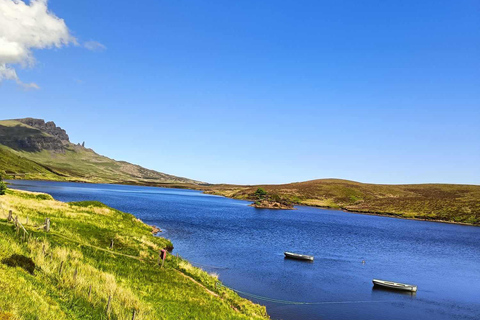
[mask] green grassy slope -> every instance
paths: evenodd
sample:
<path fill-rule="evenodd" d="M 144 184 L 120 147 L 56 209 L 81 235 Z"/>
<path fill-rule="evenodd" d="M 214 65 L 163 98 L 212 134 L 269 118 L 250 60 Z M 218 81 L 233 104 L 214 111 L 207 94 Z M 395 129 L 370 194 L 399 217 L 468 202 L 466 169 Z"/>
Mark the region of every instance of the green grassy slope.
<path fill-rule="evenodd" d="M 332 179 L 323 179 L 280 185 L 244 186 L 220 185 L 205 188 L 206 192 L 239 199 L 255 200 L 254 194 L 258 187 L 263 187 L 270 195 L 277 195 L 296 204 L 343 209 L 357 212 L 374 213 L 409 218 L 455 222 L 480 225 L 480 186 L 472 185 L 432 184 L 406 185 L 387 185 L 367 184 L 344 180 Z"/>
<path fill-rule="evenodd" d="M 52 172 L 43 166 L 19 155 L 11 149 L 0 144 L 0 177 L 7 177 L 6 172 L 21 173 L 21 174 L 28 173 L 30 178 L 35 179 L 43 179 L 41 178 L 52 180 L 61 178 L 59 175 Z"/>
<path fill-rule="evenodd" d="M 92 150 L 66 141 L 61 141 L 47 133 L 15 120 L 0 121 L 0 172 L 4 177 L 7 172 L 29 174 L 21 178 L 30 179 L 59 180 L 109 183 L 119 183 L 152 185 L 166 183 L 185 183 L 196 184 L 200 182 L 194 180 L 170 175 L 141 167 L 127 162 L 114 160 L 98 154 Z"/>
<path fill-rule="evenodd" d="M 49 195 L 8 190 L 8 194 L 0 197 L 0 296 L 0 319 L 131 319 L 135 309 L 137 320 L 146 319 L 267 319 L 265 308 L 242 298 L 230 290 L 215 284 L 217 279 L 201 270 L 193 267 L 185 260 L 168 255 L 163 269 L 157 265 L 158 249 L 172 246 L 169 241 L 151 234 L 152 228 L 144 224 L 133 216 L 110 208 L 98 202 L 64 203 L 53 200 Z M 13 211 L 29 233 L 25 240 L 22 229 L 17 233 L 13 223 L 6 220 L 9 209 Z M 51 218 L 51 231 L 47 233 L 37 226 L 41 225 L 46 217 Z M 109 298 L 111 302 L 107 317 L 107 309 Z M 113 238 L 113 249 L 108 248 Z"/>

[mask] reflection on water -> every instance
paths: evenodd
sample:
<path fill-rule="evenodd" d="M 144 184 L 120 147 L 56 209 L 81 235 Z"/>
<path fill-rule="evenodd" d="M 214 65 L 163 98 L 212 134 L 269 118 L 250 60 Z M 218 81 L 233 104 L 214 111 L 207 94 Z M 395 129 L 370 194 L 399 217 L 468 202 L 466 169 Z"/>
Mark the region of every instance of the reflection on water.
<path fill-rule="evenodd" d="M 206 195 L 196 191 L 130 186 L 22 181 L 13 181 L 16 188 L 49 193 L 61 201 L 97 200 L 123 211 L 132 213 L 147 223 L 157 225 L 165 232 L 161 235 L 171 239 L 175 247 L 174 251 L 210 272 L 218 273 L 221 280 L 228 286 L 246 293 L 254 301 L 265 305 L 273 319 L 400 319 L 480 319 L 480 228 L 364 215 L 306 207 L 286 211 L 260 210 L 250 207 L 247 202 Z M 417 285 L 419 290 L 416 294 L 373 288 L 372 278 L 389 280 Z M 304 253 L 316 256 L 313 263 L 283 258 L 283 251 Z M 300 305 L 278 303 L 273 300 L 313 303 Z"/>

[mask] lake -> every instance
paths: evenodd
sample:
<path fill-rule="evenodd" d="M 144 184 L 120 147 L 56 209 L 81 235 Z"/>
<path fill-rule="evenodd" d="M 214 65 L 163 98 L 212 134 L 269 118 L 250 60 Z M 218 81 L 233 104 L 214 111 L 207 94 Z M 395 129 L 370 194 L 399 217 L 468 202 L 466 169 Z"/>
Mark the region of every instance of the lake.
<path fill-rule="evenodd" d="M 57 200 L 67 201 L 97 200 L 117 209 L 134 214 L 146 223 L 160 227 L 163 231 L 161 236 L 171 239 L 175 247 L 174 252 L 211 273 L 216 273 L 225 285 L 245 293 L 241 295 L 266 306 L 272 319 L 323 319 L 327 320 L 342 319 L 377 320 L 394 319 L 480 319 L 480 228 L 441 223 L 406 220 L 306 207 L 282 211 L 251 208 L 248 202 L 203 194 L 199 191 L 132 186 L 15 180 L 10 187 L 25 190 L 49 193 Z M 396 281 L 418 285 L 418 292 L 414 294 L 380 290 L 372 287 L 372 278 Z M 316 256 L 314 263 L 283 259 L 284 250 Z M 298 302 L 311 304 L 293 304 Z"/>

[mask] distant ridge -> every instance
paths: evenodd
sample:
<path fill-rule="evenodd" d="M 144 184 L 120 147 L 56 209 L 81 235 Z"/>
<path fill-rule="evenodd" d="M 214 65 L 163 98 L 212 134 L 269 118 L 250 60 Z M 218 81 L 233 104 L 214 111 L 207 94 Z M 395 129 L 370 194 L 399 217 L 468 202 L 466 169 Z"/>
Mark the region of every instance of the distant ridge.
<path fill-rule="evenodd" d="M 25 118 L 0 121 L 0 175 L 7 177 L 21 177 L 25 179 L 35 179 L 73 181 L 104 183 L 138 184 L 147 185 L 172 184 L 200 184 L 203 182 L 151 170 L 123 161 L 117 161 L 98 154 L 94 151 L 79 144 L 73 144 L 70 140 L 67 132 L 52 121 L 47 122 L 43 119 Z"/>

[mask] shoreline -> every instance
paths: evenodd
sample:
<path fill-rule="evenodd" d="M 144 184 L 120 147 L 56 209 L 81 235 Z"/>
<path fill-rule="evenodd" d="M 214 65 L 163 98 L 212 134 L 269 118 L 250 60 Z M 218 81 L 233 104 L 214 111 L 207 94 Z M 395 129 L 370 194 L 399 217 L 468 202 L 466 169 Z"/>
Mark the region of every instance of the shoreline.
<path fill-rule="evenodd" d="M 92 182 L 68 180 L 64 181 L 60 180 L 26 179 L 8 179 L 4 180 L 8 185 L 10 181 L 33 181 L 56 182 L 95 184 L 115 185 L 122 186 L 137 186 L 161 188 L 200 191 L 205 194 L 217 196 L 237 200 L 252 202 L 249 206 L 259 209 L 265 209 L 280 210 L 275 208 L 257 208 L 253 206 L 255 200 L 244 199 L 240 199 L 215 193 L 209 193 L 199 185 L 199 188 L 191 188 L 192 186 L 175 185 L 175 183 L 167 183 L 164 185 L 125 183 Z M 294 204 L 294 208 L 288 209 L 279 209 L 282 210 L 295 210 L 295 206 L 301 206 L 324 209 L 340 211 L 357 214 L 370 215 L 408 220 L 412 220 L 430 222 L 434 222 L 476 227 L 480 227 L 480 225 L 446 220 L 430 219 L 426 219 L 411 217 L 404 217 L 399 214 L 374 211 L 355 211 L 344 208 L 340 208 L 316 205 L 298 204 Z"/>
<path fill-rule="evenodd" d="M 9 187 L 5 195 L 0 196 L 4 211 L 0 211 L 0 243 L 6 246 L 4 251 L 0 252 L 0 258 L 7 258 L 12 252 L 21 254 L 35 263 L 39 268 L 34 271 L 43 275 L 24 293 L 24 287 L 13 286 L 12 290 L 22 295 L 37 294 L 39 299 L 50 299 L 52 304 L 57 304 L 60 315 L 64 301 L 55 299 L 56 295 L 67 295 L 76 301 L 84 301 L 93 316 L 98 312 L 104 313 L 106 302 L 110 300 L 106 291 L 102 290 L 104 278 L 112 279 L 110 283 L 126 293 L 130 300 L 135 302 L 135 307 L 130 304 L 121 304 L 119 298 L 114 298 L 116 317 L 134 308 L 147 312 L 163 305 L 171 305 L 172 310 L 179 310 L 175 305 L 185 303 L 195 310 L 191 317 L 210 318 L 210 311 L 195 307 L 206 303 L 230 316 L 241 315 L 254 319 L 269 319 L 265 307 L 251 301 L 222 286 L 217 287 L 218 278 L 197 267 L 181 257 L 168 254 L 160 266 L 159 249 L 173 249 L 172 241 L 153 234 L 155 226 L 151 226 L 130 213 L 123 212 L 96 201 L 81 201 L 67 202 L 56 200 L 49 193 L 20 190 Z M 168 291 L 172 297 L 181 297 L 185 292 L 190 293 L 184 298 L 172 299 L 168 296 L 157 296 L 145 297 L 143 291 L 138 291 L 138 285 L 125 276 L 131 268 L 142 270 L 142 286 L 151 288 L 150 292 L 166 290 L 163 283 L 170 283 Z M 0 279 L 8 275 L 15 285 L 15 278 L 23 276 L 21 268 L 11 269 L 0 266 Z M 10 225 L 20 222 L 28 237 L 21 238 Z M 45 232 L 43 228 L 36 228 L 44 222 L 46 216 L 52 221 L 51 229 Z M 70 284 L 78 280 L 82 290 L 73 290 Z M 6 218 L 8 210 L 12 210 L 16 218 L 12 221 Z M 164 319 L 177 319 L 177 314 L 173 311 Z M 105 256 L 118 262 L 104 265 Z M 90 291 L 93 283 L 94 288 L 92 292 L 93 307 L 90 300 Z M 59 287 L 56 281 L 59 277 L 64 280 Z M 22 301 L 15 309 L 22 310 Z M 43 259 L 44 256 L 57 257 L 54 259 Z M 44 291 L 44 287 L 52 288 L 50 292 Z M 161 275 L 163 282 L 155 281 Z M 54 318 L 63 318 L 59 315 L 55 314 Z"/>

